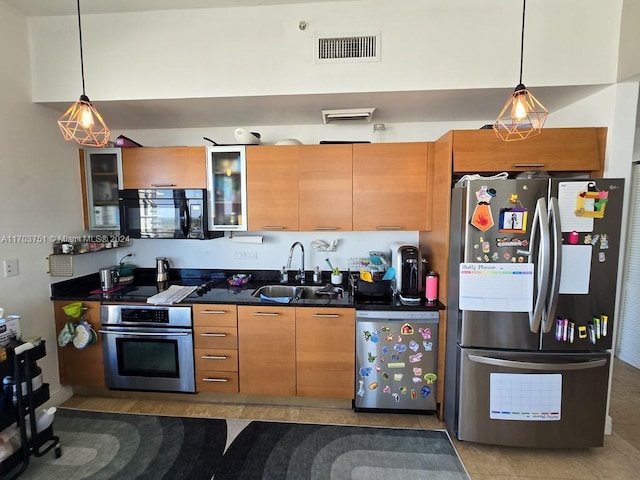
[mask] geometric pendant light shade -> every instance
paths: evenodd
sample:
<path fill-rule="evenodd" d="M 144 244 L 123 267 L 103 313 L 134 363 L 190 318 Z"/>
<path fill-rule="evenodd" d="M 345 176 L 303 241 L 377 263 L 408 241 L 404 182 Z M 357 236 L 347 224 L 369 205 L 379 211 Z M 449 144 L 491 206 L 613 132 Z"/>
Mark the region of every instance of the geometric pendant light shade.
<path fill-rule="evenodd" d="M 82 94 L 77 102 L 71 105 L 67 111 L 58 119 L 58 124 L 66 141 L 72 140 L 84 146 L 89 146 L 102 147 L 108 144 L 110 137 L 110 132 L 101 116 L 92 104 L 85 93 L 85 86 L 83 58 L 82 33 L 80 11 L 80 0 L 77 0 L 78 25 L 79 31 L 81 72 L 82 80 Z"/>
<path fill-rule="evenodd" d="M 523 56 L 524 46 L 524 32 L 525 20 L 526 0 L 523 0 L 523 8 L 521 38 L 520 75 L 520 81 L 513 92 L 509 97 L 493 126 L 494 131 L 498 137 L 505 141 L 509 141 L 522 140 L 539 134 L 543 126 L 548 115 L 548 111 L 527 89 L 522 82 Z"/>

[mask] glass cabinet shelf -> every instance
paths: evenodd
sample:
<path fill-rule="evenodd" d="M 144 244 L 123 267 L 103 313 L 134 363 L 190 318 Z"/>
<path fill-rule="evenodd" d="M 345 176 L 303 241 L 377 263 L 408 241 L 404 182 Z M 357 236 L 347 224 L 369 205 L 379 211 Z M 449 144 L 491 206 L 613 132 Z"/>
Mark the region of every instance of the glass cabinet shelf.
<path fill-rule="evenodd" d="M 83 169 L 83 178 L 85 214 L 85 228 L 91 230 L 120 230 L 118 199 L 118 190 L 122 188 L 122 161 L 120 148 L 91 148 L 84 150 L 81 160 Z"/>
<path fill-rule="evenodd" d="M 238 145 L 236 146 L 215 146 L 207 148 L 207 168 L 208 224 L 209 231 L 247 231 L 246 198 L 246 165 L 245 146 Z"/>

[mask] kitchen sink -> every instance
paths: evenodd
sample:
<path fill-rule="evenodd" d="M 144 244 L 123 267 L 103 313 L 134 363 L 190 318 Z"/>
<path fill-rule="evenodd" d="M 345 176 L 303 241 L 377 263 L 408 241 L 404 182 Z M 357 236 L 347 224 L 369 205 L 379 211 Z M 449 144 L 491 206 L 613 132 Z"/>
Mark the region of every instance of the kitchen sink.
<path fill-rule="evenodd" d="M 251 296 L 258 297 L 262 295 L 272 298 L 279 297 L 284 297 L 292 299 L 323 299 L 338 298 L 343 296 L 343 289 L 339 287 L 335 287 L 331 285 L 321 286 L 291 285 L 283 285 L 278 284 L 274 285 L 265 285 L 255 290 Z"/>

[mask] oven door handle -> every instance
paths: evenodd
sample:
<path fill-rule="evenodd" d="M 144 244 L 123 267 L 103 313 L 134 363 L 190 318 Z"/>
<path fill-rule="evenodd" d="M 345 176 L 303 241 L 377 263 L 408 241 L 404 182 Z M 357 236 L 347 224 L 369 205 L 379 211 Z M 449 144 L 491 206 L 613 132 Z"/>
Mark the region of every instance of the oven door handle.
<path fill-rule="evenodd" d="M 104 330 L 100 329 L 99 333 L 110 335 L 135 336 L 161 337 L 174 336 L 172 337 L 189 336 L 193 334 L 189 331 L 179 332 L 138 332 L 122 331 Z"/>

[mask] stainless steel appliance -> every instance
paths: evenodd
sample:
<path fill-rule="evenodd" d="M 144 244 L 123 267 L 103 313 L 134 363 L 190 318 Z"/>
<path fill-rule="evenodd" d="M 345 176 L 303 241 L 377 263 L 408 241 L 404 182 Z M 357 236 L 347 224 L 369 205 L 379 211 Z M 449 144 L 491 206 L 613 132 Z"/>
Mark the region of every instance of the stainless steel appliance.
<path fill-rule="evenodd" d="M 135 238 L 182 239 L 197 239 L 214 238 L 222 236 L 224 232 L 208 232 L 207 224 L 206 189 L 146 189 L 138 190 L 126 189 L 119 191 L 120 226 L 122 234 Z"/>
<path fill-rule="evenodd" d="M 112 266 L 114 267 L 110 267 L 100 268 L 99 272 L 101 287 L 102 291 L 106 292 L 111 290 L 116 287 L 119 283 L 119 274 L 118 267 Z"/>
<path fill-rule="evenodd" d="M 575 448 L 602 446 L 605 424 L 612 327 L 614 317 L 624 180 L 615 179 L 581 180 L 544 179 L 490 180 L 470 180 L 465 188 L 454 188 L 452 193 L 444 418 L 448 428 L 458 439 L 490 444 L 532 447 Z"/>
<path fill-rule="evenodd" d="M 403 244 L 392 244 L 391 251 L 392 267 L 396 269 L 395 292 L 403 303 L 420 303 L 424 289 L 424 277 L 423 264 L 424 260 L 420 251 L 416 246 Z"/>
<path fill-rule="evenodd" d="M 355 410 L 384 410 L 429 411 L 436 409 L 437 361 L 438 311 L 374 310 L 356 310 L 356 381 Z"/>
<path fill-rule="evenodd" d="M 101 325 L 100 332 L 102 336 L 106 386 L 115 389 L 178 392 L 195 392 L 195 379 L 192 318 L 190 307 L 140 306 L 122 305 L 101 305 Z"/>
<path fill-rule="evenodd" d="M 156 282 L 164 282 L 168 281 L 169 269 L 169 263 L 166 257 L 156 257 Z"/>

